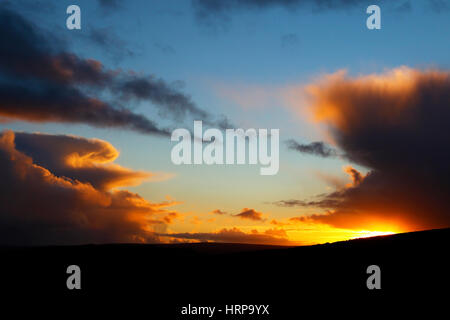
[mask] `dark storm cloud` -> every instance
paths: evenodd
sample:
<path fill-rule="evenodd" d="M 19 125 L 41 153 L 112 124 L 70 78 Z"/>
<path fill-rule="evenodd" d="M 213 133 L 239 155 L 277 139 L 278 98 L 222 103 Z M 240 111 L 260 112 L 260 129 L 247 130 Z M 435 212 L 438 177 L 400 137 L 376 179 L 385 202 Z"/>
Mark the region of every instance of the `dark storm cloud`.
<path fill-rule="evenodd" d="M 211 123 L 215 123 L 210 114 L 197 107 L 192 101 L 190 97 L 179 90 L 176 83 L 170 84 L 159 78 L 141 75 L 134 72 L 124 72 L 120 70 L 108 70 L 97 60 L 85 59 L 67 51 L 66 47 L 56 38 L 42 32 L 38 27 L 33 25 L 18 14 L 0 6 L 0 36 L 2 40 L 0 47 L 0 116 L 8 118 L 42 122 L 47 121 L 84 123 L 101 127 L 121 127 L 145 133 L 168 135 L 170 130 L 161 128 L 157 122 L 132 111 L 127 107 L 141 101 L 150 102 L 165 118 L 181 122 L 187 115 Z M 107 100 L 103 99 L 106 93 L 111 97 Z"/>
<path fill-rule="evenodd" d="M 130 242 L 159 242 L 155 232 L 165 232 L 167 224 L 179 214 L 166 209 L 171 203 L 152 203 L 129 191 L 112 189 L 116 186 L 123 186 L 132 181 L 146 178 L 150 173 L 136 172 L 111 163 L 117 155 L 117 150 L 105 141 L 71 136 L 54 136 L 50 135 L 15 133 L 11 131 L 5 131 L 0 136 L 0 244 L 29 245 Z"/>
<path fill-rule="evenodd" d="M 298 152 L 307 154 L 316 155 L 322 157 L 333 157 L 337 156 L 337 151 L 329 146 L 322 142 L 314 142 L 307 144 L 301 144 L 296 141 L 292 139 L 291 139 L 287 141 L 286 141 L 288 148 L 292 150 L 298 151 Z"/>
<path fill-rule="evenodd" d="M 352 184 L 342 189 L 324 196 L 317 206 L 330 208 L 328 213 L 312 215 L 310 219 L 339 227 L 367 229 L 397 227 L 401 230 L 425 229 L 450 226 L 450 148 L 450 91 L 450 72 L 435 70 L 416 70 L 403 67 L 396 69 L 381 75 L 374 75 L 352 78 L 341 72 L 326 78 L 322 81 L 308 88 L 316 120 L 327 125 L 332 136 L 338 147 L 345 153 L 344 157 L 371 170 L 364 176 L 353 168 L 345 169 L 352 179 Z"/>
<path fill-rule="evenodd" d="M 152 101 L 155 105 L 160 107 L 160 110 L 165 116 L 170 115 L 179 120 L 189 114 L 199 119 L 206 119 L 209 117 L 208 113 L 198 107 L 191 101 L 190 97 L 180 92 L 166 83 L 163 79 L 143 78 L 139 76 L 131 76 L 123 82 L 118 83 L 116 87 L 121 94 L 121 98 L 127 101 L 131 99 L 146 100 Z"/>
<path fill-rule="evenodd" d="M 169 135 L 169 131 L 158 127 L 156 123 L 141 115 L 136 114 L 125 108 L 119 107 L 114 107 L 109 103 L 89 97 L 76 88 L 61 85 L 39 84 L 35 85 L 0 83 L 0 116 L 6 117 L 12 119 L 24 120 L 34 122 L 55 122 L 84 123 L 99 127 L 120 127 L 148 134 Z"/>

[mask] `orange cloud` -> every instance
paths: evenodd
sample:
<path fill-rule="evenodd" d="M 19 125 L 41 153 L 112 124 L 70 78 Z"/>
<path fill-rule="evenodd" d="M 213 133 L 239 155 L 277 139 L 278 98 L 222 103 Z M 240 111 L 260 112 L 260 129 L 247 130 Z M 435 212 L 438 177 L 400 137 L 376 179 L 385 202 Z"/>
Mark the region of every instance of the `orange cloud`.
<path fill-rule="evenodd" d="M 179 213 L 175 212 L 168 212 L 162 219 L 168 224 L 169 224 L 173 223 L 173 219 L 174 220 L 181 217 L 181 215 Z"/>
<path fill-rule="evenodd" d="M 169 221 L 163 217 L 175 218 L 178 214 L 164 209 L 172 203 L 153 203 L 144 199 L 137 194 L 124 190 L 107 190 L 108 186 L 114 185 L 114 179 L 108 183 L 100 182 L 105 181 L 94 175 L 96 183 L 88 182 L 90 175 L 76 170 L 69 171 L 65 155 L 77 153 L 84 158 L 81 168 L 89 161 L 107 162 L 117 156 L 115 149 L 108 143 L 101 141 L 68 136 L 52 136 L 17 134 L 36 143 L 33 150 L 26 148 L 23 139 L 21 146 L 48 166 L 44 167 L 27 154 L 19 150 L 15 143 L 17 136 L 13 131 L 7 131 L 0 135 L 0 175 L 2 182 L 0 186 L 0 244 L 59 244 L 121 242 L 158 242 L 159 238 L 155 235 L 155 231 L 164 232 Z M 74 177 L 53 173 L 53 164 L 56 170 L 68 170 Z M 49 146 L 60 145 L 62 149 L 47 153 Z M 117 179 L 121 180 L 122 176 L 118 174 Z"/>
<path fill-rule="evenodd" d="M 173 175 L 166 173 L 154 173 L 130 170 L 113 163 L 119 155 L 119 152 L 108 142 L 97 139 L 89 139 L 65 135 L 53 135 L 38 133 L 27 133 L 17 132 L 15 135 L 15 143 L 18 149 L 32 158 L 35 163 L 47 168 L 51 168 L 52 172 L 59 176 L 64 176 L 84 182 L 88 182 L 98 189 L 107 190 L 115 187 L 136 185 L 149 180 L 158 181 L 169 178 Z"/>
<path fill-rule="evenodd" d="M 351 181 L 352 179 L 352 184 L 348 185 L 347 186 L 347 187 L 356 186 L 360 184 L 363 181 L 364 177 L 359 171 L 354 168 L 350 166 L 346 166 L 345 168 L 344 166 L 344 172 L 345 172 L 350 175 Z"/>
<path fill-rule="evenodd" d="M 295 245 L 295 243 L 288 240 L 286 234 L 283 230 L 269 229 L 262 232 L 253 229 L 249 234 L 235 227 L 230 229 L 224 228 L 216 232 L 204 233 L 180 233 L 158 234 L 161 236 L 177 239 L 204 241 L 232 243 L 264 244 L 279 245 Z"/>
<path fill-rule="evenodd" d="M 343 157 L 354 163 L 368 168 L 369 172 L 365 176 L 349 166 L 345 171 L 351 175 L 352 184 L 343 189 L 324 195 L 318 201 L 308 202 L 298 200 L 295 204 L 306 204 L 328 209 L 325 214 L 318 213 L 309 217 L 311 221 L 329 224 L 336 227 L 366 230 L 413 230 L 446 227 L 450 226 L 450 201 L 448 195 L 450 191 L 449 176 L 450 152 L 447 147 L 450 142 L 450 72 L 442 70 L 418 70 L 405 67 L 401 67 L 381 74 L 353 77 L 348 76 L 345 70 L 326 76 L 306 88 L 311 110 L 316 121 L 328 128 L 332 139 L 338 148 L 343 151 Z"/>
<path fill-rule="evenodd" d="M 228 213 L 219 209 L 216 209 L 211 212 L 211 213 L 220 215 L 224 215 Z"/>
<path fill-rule="evenodd" d="M 232 216 L 237 217 L 243 219 L 258 221 L 264 221 L 263 216 L 264 215 L 260 212 L 258 212 L 253 209 L 247 208 L 243 208 L 240 213 Z"/>

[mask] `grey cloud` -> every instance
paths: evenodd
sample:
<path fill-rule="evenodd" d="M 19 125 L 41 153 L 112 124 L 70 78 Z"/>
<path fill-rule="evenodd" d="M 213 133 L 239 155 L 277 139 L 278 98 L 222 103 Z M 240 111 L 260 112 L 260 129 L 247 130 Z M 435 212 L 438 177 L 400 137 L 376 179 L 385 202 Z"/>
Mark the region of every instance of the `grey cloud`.
<path fill-rule="evenodd" d="M 327 157 L 334 157 L 338 155 L 337 151 L 329 146 L 322 142 L 312 142 L 308 144 L 301 144 L 296 141 L 292 139 L 291 139 L 286 142 L 289 149 L 292 150 L 299 151 L 297 152 L 308 154 L 315 155 L 326 158 Z"/>

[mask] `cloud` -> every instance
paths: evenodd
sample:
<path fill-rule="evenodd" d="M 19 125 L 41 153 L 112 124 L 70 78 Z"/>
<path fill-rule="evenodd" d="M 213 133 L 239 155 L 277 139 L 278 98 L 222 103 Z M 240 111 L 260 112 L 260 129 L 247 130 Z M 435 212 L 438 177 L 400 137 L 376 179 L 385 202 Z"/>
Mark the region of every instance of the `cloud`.
<path fill-rule="evenodd" d="M 249 234 L 235 227 L 230 229 L 224 228 L 216 232 L 204 233 L 181 233 L 157 234 L 160 236 L 182 239 L 202 241 L 202 242 L 207 241 L 230 243 L 266 244 L 275 245 L 295 245 L 296 243 L 289 241 L 284 230 L 274 229 L 269 229 L 259 233 L 257 230 L 252 230 Z"/>
<path fill-rule="evenodd" d="M 260 221 L 264 221 L 263 217 L 262 219 L 263 214 L 260 212 L 258 212 L 253 209 L 247 208 L 243 208 L 240 213 L 231 216 L 236 217 L 246 220 Z"/>
<path fill-rule="evenodd" d="M 446 227 L 450 226 L 450 200 L 448 196 L 450 192 L 450 152 L 447 147 L 450 142 L 450 72 L 443 70 L 418 70 L 405 67 L 401 67 L 383 73 L 356 77 L 350 77 L 343 71 L 325 77 L 307 88 L 315 120 L 321 124 L 325 124 L 337 146 L 344 152 L 343 156 L 351 162 L 368 168 L 369 172 L 364 176 L 352 168 L 347 168 L 347 172 L 352 175 L 352 184 L 343 189 L 325 195 L 316 202 L 304 202 L 322 208 L 328 208 L 327 213 L 312 215 L 310 220 L 344 228 L 380 230 L 392 228 L 399 230 L 413 230 Z"/>
<path fill-rule="evenodd" d="M 108 142 L 97 139 L 87 139 L 74 136 L 16 132 L 15 135 L 15 143 L 17 150 L 32 158 L 34 163 L 45 168 L 51 168 L 52 173 L 58 176 L 63 176 L 83 182 L 89 183 L 98 189 L 107 190 L 115 187 L 137 185 L 143 181 L 154 180 L 160 181 L 171 177 L 173 175 L 166 173 L 153 173 L 131 170 L 112 163 L 119 156 L 119 152 Z"/>
<path fill-rule="evenodd" d="M 338 201 L 329 197 L 326 198 L 328 199 L 312 200 L 308 201 L 304 200 L 293 199 L 287 200 L 282 200 L 274 202 L 272 203 L 275 205 L 282 207 L 310 207 L 329 208 L 334 206 L 338 204 Z"/>
<path fill-rule="evenodd" d="M 228 214 L 228 213 L 219 209 L 216 209 L 211 212 L 211 213 L 220 215 L 224 215 Z"/>
<path fill-rule="evenodd" d="M 315 13 L 320 13 L 330 11 L 346 10 L 346 11 L 355 9 L 360 10 L 365 13 L 365 9 L 370 5 L 375 4 L 386 7 L 395 12 L 399 13 L 412 12 L 412 5 L 409 0 L 401 1 L 392 1 L 380 0 L 376 1 L 364 0 L 229 0 L 225 1 L 219 0 L 192 0 L 192 4 L 196 19 L 204 25 L 216 27 L 218 23 L 226 24 L 230 22 L 233 14 L 241 12 L 258 12 L 271 9 L 282 8 L 290 12 L 295 12 L 299 10 L 303 10 Z M 449 0 L 433 0 L 420 3 L 421 7 L 420 10 L 431 10 L 436 13 L 447 12 L 450 8 Z M 292 44 L 292 40 L 296 41 L 295 36 L 290 39 L 284 44 Z M 284 42 L 282 38 L 282 47 Z M 288 39 L 290 34 L 287 35 Z"/>
<path fill-rule="evenodd" d="M 361 4 L 361 1 L 355 0 L 267 0 L 263 1 L 257 0 L 230 0 L 225 2 L 220 0 L 193 0 L 193 5 L 196 10 L 197 15 L 201 16 L 204 15 L 217 15 L 226 12 L 241 10 L 260 10 L 277 7 L 283 7 L 290 10 L 305 6 L 317 9 L 328 9 L 351 8 Z"/>
<path fill-rule="evenodd" d="M 139 76 L 130 76 L 129 78 L 115 86 L 121 94 L 121 99 L 127 101 L 135 99 L 140 100 L 151 100 L 159 109 L 160 113 L 164 116 L 170 116 L 178 120 L 183 119 L 188 113 L 197 119 L 203 119 L 207 120 L 209 116 L 207 112 L 199 108 L 191 101 L 190 97 L 182 93 L 173 86 L 169 86 L 164 80 L 152 78 L 143 78 Z"/>
<path fill-rule="evenodd" d="M 324 143 L 325 142 L 312 142 L 308 144 L 301 144 L 296 141 L 292 139 L 290 139 L 286 141 L 286 142 L 289 149 L 292 150 L 299 151 L 297 152 L 308 154 L 315 155 L 326 158 L 327 157 L 333 157 L 337 156 L 337 151 Z"/>
<path fill-rule="evenodd" d="M 317 12 L 327 10 L 349 9 L 357 7 L 365 8 L 372 3 L 370 1 L 352 0 L 263 0 L 230 0 L 226 1 L 216 0 L 193 0 L 192 2 L 196 17 L 200 21 L 207 24 L 211 24 L 215 21 L 219 21 L 226 22 L 230 20 L 229 14 L 234 12 L 243 11 L 258 11 L 280 7 L 292 11 L 297 9 L 304 8 Z"/>
<path fill-rule="evenodd" d="M 289 199 L 291 200 L 282 200 L 272 203 L 278 206 L 285 207 L 305 206 L 307 206 L 307 202 L 303 200 Z"/>
<path fill-rule="evenodd" d="M 171 212 L 167 214 L 162 218 L 165 223 L 169 224 L 173 223 L 174 220 L 180 218 L 182 215 L 176 212 Z"/>
<path fill-rule="evenodd" d="M 228 215 L 232 217 L 238 218 L 246 220 L 261 221 L 265 221 L 265 219 L 263 219 L 263 215 L 261 212 L 257 212 L 256 210 L 248 208 L 243 208 L 240 213 L 234 214 L 229 213 L 225 211 L 223 211 L 219 209 L 213 210 L 211 213 L 219 215 Z"/>
<path fill-rule="evenodd" d="M 117 157 L 117 151 L 105 141 L 68 136 L 55 136 L 36 134 L 15 133 L 11 131 L 5 131 L 0 136 L 0 231 L 0 243 L 21 245 L 66 244 L 123 242 L 160 242 L 154 232 L 165 232 L 167 226 L 178 214 L 167 209 L 173 202 L 152 203 L 133 193 L 126 190 L 115 190 L 110 187 L 125 184 L 132 181 L 136 182 L 151 176 L 151 173 L 137 172 L 114 165 L 107 164 Z"/>
<path fill-rule="evenodd" d="M 82 58 L 68 51 L 62 42 L 50 33 L 46 33 L 37 26 L 32 24 L 19 14 L 0 6 L 0 37 L 9 45 L 0 47 L 0 116 L 11 119 L 39 122 L 53 122 L 84 123 L 99 127 L 117 127 L 129 129 L 148 134 L 169 135 L 171 130 L 161 128 L 158 120 L 152 120 L 143 115 L 131 111 L 129 107 L 144 102 L 157 109 L 160 115 L 175 122 L 180 122 L 186 117 L 201 119 L 208 123 L 215 123 L 213 117 L 207 112 L 197 107 L 190 97 L 179 90 L 179 82 L 171 84 L 154 76 L 144 76 L 132 71 L 112 70 L 106 69 L 100 61 Z"/>
<path fill-rule="evenodd" d="M 365 176 L 363 176 L 363 174 L 354 168 L 350 166 L 346 166 L 344 169 L 344 171 L 350 175 L 352 181 L 352 185 L 350 186 L 356 186 L 362 183 Z"/>
<path fill-rule="evenodd" d="M 116 62 L 126 57 L 131 57 L 135 54 L 128 46 L 127 42 L 120 38 L 114 31 L 111 27 L 95 28 L 91 27 L 85 39 L 96 45 L 102 49 L 107 54 L 113 58 Z"/>

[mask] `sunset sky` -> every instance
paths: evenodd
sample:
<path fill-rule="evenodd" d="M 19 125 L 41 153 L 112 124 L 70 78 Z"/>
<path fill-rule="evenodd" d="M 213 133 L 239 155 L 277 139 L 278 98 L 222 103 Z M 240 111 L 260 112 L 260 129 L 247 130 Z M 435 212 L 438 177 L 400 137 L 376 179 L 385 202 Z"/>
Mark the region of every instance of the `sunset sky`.
<path fill-rule="evenodd" d="M 450 82 L 449 61 L 450 1 L 269 0 L 195 1 L 2 1 L 0 8 L 0 244 L 65 244 L 127 242 L 164 243 L 190 241 L 210 241 L 294 245 L 321 243 L 374 235 L 450 226 Z M 276 176 L 259 175 L 259 165 L 174 165 L 171 160 L 170 132 L 176 128 L 193 129 L 193 120 L 202 120 L 209 128 L 280 129 L 280 168 Z M 381 8 L 382 30 L 367 30 L 366 6 L 377 3 Z M 76 3 L 81 9 L 81 30 L 66 29 L 66 7 Z"/>

